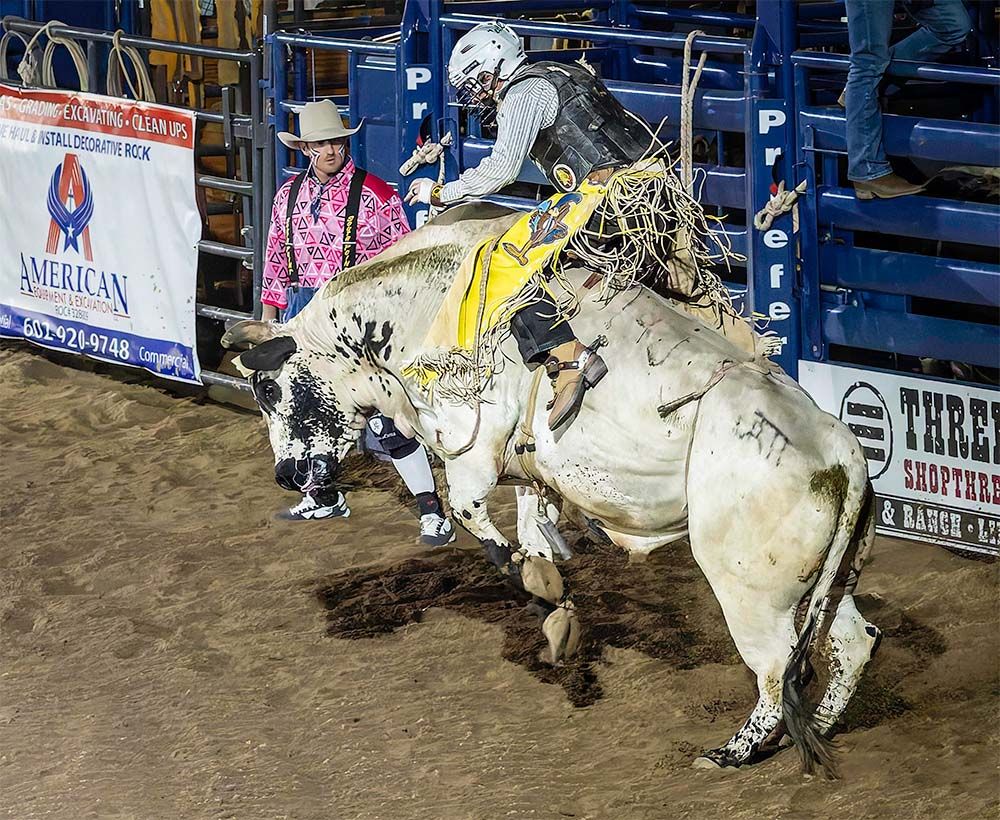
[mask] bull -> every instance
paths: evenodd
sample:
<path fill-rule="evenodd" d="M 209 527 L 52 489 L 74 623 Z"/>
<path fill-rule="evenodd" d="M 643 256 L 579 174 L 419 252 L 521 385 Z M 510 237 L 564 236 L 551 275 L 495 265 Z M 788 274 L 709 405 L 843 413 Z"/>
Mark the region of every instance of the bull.
<path fill-rule="evenodd" d="M 881 633 L 859 613 L 852 594 L 874 538 L 873 496 L 861 447 L 846 425 L 823 411 L 777 366 L 740 348 L 667 300 L 646 289 L 632 289 L 607 305 L 582 288 L 574 329 L 585 338 L 605 337 L 610 373 L 586 398 L 573 425 L 555 435 L 547 428 L 545 405 L 552 388 L 521 366 L 512 339 L 502 343 L 507 365 L 493 374 L 476 406 L 445 401 L 407 375 L 411 362 L 428 352 L 424 339 L 463 259 L 478 242 L 501 231 L 511 219 L 452 219 L 417 230 L 380 256 L 330 281 L 304 311 L 286 324 L 245 321 L 228 330 L 223 344 L 250 348 L 236 361 L 249 378 L 268 427 L 278 483 L 299 490 L 335 482 L 339 466 L 362 432 L 366 416 L 377 410 L 443 457 L 454 518 L 482 543 L 490 560 L 519 585 L 548 604 L 544 624 L 552 663 L 573 652 L 579 639 L 578 617 L 551 556 L 557 497 L 571 501 L 620 548 L 641 555 L 685 536 L 723 611 L 727 627 L 744 662 L 756 676 L 758 700 L 749 717 L 728 741 L 698 758 L 700 765 L 739 766 L 752 761 L 764 745 L 786 731 L 798 749 L 805 769 L 834 771 L 829 739 L 877 645 Z M 522 493 L 522 543 L 513 544 L 490 519 L 489 496 L 500 481 L 532 485 L 547 498 Z M 818 650 L 829 660 L 830 679 L 815 709 L 801 694 L 811 674 L 810 656 Z M 524 430 L 531 430 L 533 450 L 525 457 Z M 587 271 L 569 272 L 570 280 L 582 286 Z"/>

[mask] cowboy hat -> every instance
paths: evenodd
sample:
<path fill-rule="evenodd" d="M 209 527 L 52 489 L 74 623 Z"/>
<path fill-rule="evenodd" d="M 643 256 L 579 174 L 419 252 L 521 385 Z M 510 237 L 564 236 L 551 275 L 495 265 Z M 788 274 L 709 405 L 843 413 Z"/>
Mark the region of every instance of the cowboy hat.
<path fill-rule="evenodd" d="M 293 149 L 298 149 L 301 143 L 349 137 L 357 132 L 363 124 L 363 120 L 353 129 L 345 128 L 337 106 L 329 100 L 308 103 L 297 112 L 300 135 L 287 132 L 280 132 L 276 135 L 282 143 Z"/>

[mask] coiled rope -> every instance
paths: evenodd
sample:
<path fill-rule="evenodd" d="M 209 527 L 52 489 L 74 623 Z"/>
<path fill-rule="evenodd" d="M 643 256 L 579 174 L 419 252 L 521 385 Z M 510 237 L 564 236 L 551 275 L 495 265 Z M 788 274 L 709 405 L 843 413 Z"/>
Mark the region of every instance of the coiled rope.
<path fill-rule="evenodd" d="M 56 82 L 53 67 L 53 57 L 58 46 L 64 46 L 69 53 L 78 76 L 81 91 L 89 91 L 89 75 L 86 55 L 82 47 L 73 39 L 57 35 L 52 32 L 53 27 L 66 25 L 59 21 L 53 20 L 40 27 L 25 45 L 25 53 L 17 68 L 17 72 L 25 86 L 56 88 Z M 23 43 L 25 38 L 8 30 L 0 43 L 0 63 L 5 66 L 7 46 L 11 35 L 16 35 Z M 48 40 L 39 61 L 36 43 L 43 34 Z M 4 79 L 7 71 L 4 67 Z"/>
<path fill-rule="evenodd" d="M 66 25 L 54 19 L 43 26 L 28 40 L 18 32 L 6 31 L 0 39 L 0 79 L 9 79 L 7 72 L 7 53 L 11 42 L 16 39 L 21 41 L 25 52 L 17 68 L 17 72 L 25 86 L 57 88 L 53 65 L 56 49 L 60 46 L 66 47 L 78 76 L 79 87 L 82 92 L 90 92 L 87 58 L 85 51 L 76 40 L 55 34 L 52 28 Z M 122 31 L 117 29 L 114 33 L 108 60 L 106 92 L 109 96 L 123 97 L 122 80 L 123 76 L 134 99 L 147 102 L 155 102 L 155 92 L 146 66 L 137 48 L 121 44 Z M 130 60 L 136 79 L 134 84 L 125 62 L 125 56 Z M 43 50 L 39 51 L 38 42 L 43 35 L 48 39 Z"/>
<path fill-rule="evenodd" d="M 15 40 L 19 40 L 24 48 L 25 56 L 31 51 L 28 40 L 18 32 L 10 30 L 4 33 L 0 40 L 0 80 L 12 80 L 7 71 L 8 61 L 8 54 L 9 44 Z M 40 62 L 40 54 L 36 48 L 36 53 L 32 56 L 32 60 L 36 63 Z"/>
<path fill-rule="evenodd" d="M 156 102 L 155 93 L 144 61 L 138 50 L 134 47 L 121 44 L 122 30 L 116 30 L 113 35 L 111 50 L 108 59 L 106 89 L 109 96 L 124 97 L 121 81 L 123 75 L 133 98 L 138 101 L 151 102 Z M 128 57 L 131 61 L 139 88 L 134 84 L 126 66 L 123 57 Z"/>

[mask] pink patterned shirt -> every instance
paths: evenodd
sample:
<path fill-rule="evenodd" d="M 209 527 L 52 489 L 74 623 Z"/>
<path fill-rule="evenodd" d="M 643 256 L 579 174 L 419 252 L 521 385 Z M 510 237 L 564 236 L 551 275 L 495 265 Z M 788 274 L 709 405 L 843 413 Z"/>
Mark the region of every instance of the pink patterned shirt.
<path fill-rule="evenodd" d="M 343 266 L 343 243 L 344 217 L 350 184 L 356 166 L 349 157 L 342 170 L 323 186 L 311 173 L 304 181 L 298 195 L 292 217 L 293 245 L 301 286 L 318 287 L 340 274 Z M 400 199 L 384 181 L 369 173 L 363 183 L 357 231 L 357 263 L 366 261 L 392 245 L 410 230 Z M 285 219 L 292 178 L 276 192 L 265 254 L 261 302 L 282 309 L 287 305 L 285 290 L 289 284 L 285 250 Z M 319 199 L 318 218 L 314 219 L 311 206 L 317 195 Z"/>

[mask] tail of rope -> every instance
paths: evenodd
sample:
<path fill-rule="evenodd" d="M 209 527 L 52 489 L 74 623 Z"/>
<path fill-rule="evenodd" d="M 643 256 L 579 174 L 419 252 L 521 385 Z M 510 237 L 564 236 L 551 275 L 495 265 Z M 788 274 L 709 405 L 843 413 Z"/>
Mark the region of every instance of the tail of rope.
<path fill-rule="evenodd" d="M 699 82 L 707 57 L 707 52 L 702 52 L 692 77 L 691 64 L 691 55 L 694 39 L 705 34 L 702 30 L 694 30 L 687 35 L 684 48 L 682 68 L 681 107 L 681 178 L 689 196 L 694 196 L 693 147 L 693 104 Z"/>

